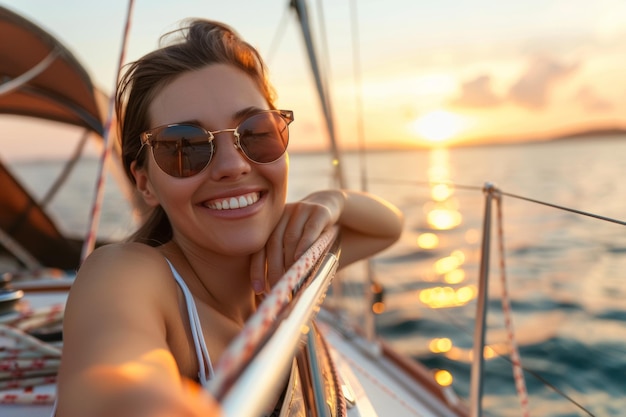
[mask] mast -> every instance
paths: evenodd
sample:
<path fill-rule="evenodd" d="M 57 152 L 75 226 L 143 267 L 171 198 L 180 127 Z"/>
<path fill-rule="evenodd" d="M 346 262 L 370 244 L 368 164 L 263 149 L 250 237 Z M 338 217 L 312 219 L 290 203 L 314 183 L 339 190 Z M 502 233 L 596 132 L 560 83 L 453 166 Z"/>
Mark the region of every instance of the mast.
<path fill-rule="evenodd" d="M 335 169 L 335 177 L 338 187 L 342 188 L 346 188 L 342 165 L 337 143 L 333 116 L 330 99 L 319 66 L 311 32 L 308 12 L 305 0 L 291 0 L 290 6 L 294 8 L 297 14 L 307 50 L 309 61 L 314 78 L 324 117 L 328 135 L 330 140 L 331 150 L 333 157 L 333 165 Z"/>
<path fill-rule="evenodd" d="M 333 159 L 333 165 L 335 169 L 335 179 L 339 188 L 346 188 L 346 184 L 343 172 L 342 161 L 338 147 L 335 132 L 334 122 L 330 98 L 328 94 L 326 81 L 322 76 L 318 62 L 315 47 L 313 41 L 306 3 L 306 0 L 291 0 L 290 6 L 294 8 L 298 16 L 309 58 L 309 61 L 314 78 L 318 94 L 323 111 L 330 142 Z M 374 278 L 373 266 L 370 258 L 365 263 L 367 282 L 365 295 L 368 302 L 364 325 L 364 330 L 366 337 L 369 342 L 375 343 L 375 323 L 372 308 L 373 304 L 378 301 L 383 302 L 383 291 L 382 287 Z M 341 291 L 337 280 L 333 284 L 333 288 L 336 293 L 340 295 Z M 363 189 L 365 192 L 365 175 L 363 175 L 362 182 Z M 377 344 L 373 349 L 378 349 Z"/>

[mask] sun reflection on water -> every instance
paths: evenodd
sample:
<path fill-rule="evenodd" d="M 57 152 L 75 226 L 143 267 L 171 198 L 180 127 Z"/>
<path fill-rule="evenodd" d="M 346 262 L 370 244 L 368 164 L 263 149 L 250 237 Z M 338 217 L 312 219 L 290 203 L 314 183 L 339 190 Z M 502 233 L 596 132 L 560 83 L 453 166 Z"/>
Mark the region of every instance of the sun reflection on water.
<path fill-rule="evenodd" d="M 474 299 L 477 293 L 476 287 L 472 285 L 464 286 L 463 287 L 455 288 L 448 286 L 439 286 L 422 290 L 420 291 L 418 296 L 419 300 L 430 308 L 434 309 L 456 307 L 462 306 Z"/>
<path fill-rule="evenodd" d="M 433 249 L 439 246 L 439 239 L 436 234 L 427 232 L 422 234 L 418 236 L 417 241 L 418 246 L 423 249 Z"/>
<path fill-rule="evenodd" d="M 449 156 L 447 148 L 436 148 L 431 150 L 429 158 L 430 165 L 428 171 L 428 175 L 431 186 L 430 193 L 432 200 L 426 203 L 423 208 L 426 214 L 428 223 L 434 230 L 449 230 L 459 226 L 462 222 L 462 216 L 458 209 L 458 201 L 453 197 L 454 193 L 454 187 L 450 180 Z"/>

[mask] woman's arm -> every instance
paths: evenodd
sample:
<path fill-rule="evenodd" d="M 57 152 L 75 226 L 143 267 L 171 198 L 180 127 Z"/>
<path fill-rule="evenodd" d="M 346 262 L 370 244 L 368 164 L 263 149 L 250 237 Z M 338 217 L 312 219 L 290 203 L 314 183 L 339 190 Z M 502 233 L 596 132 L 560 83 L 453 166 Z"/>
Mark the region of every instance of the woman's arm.
<path fill-rule="evenodd" d="M 402 213 L 394 206 L 385 200 L 367 193 L 344 190 L 326 190 L 313 193 L 296 203 L 287 204 L 282 217 L 263 250 L 253 256 L 251 268 L 252 286 L 258 294 L 266 289 L 266 282 L 272 283 L 279 279 L 287 268 L 312 245 L 327 228 L 335 224 L 341 225 L 342 235 L 342 254 L 340 260 L 340 267 L 370 256 L 388 247 L 396 241 L 402 233 L 403 221 Z"/>
<path fill-rule="evenodd" d="M 163 257 L 158 258 L 136 244 L 108 246 L 97 250 L 85 261 L 72 287 L 65 310 L 63 355 L 59 373 L 57 417 L 102 416 L 196 416 L 201 410 L 215 412 L 215 405 L 192 384 L 181 379 L 178 368 L 166 342 L 165 309 L 163 299 L 168 297 L 161 282 L 173 282 L 159 276 L 163 271 Z"/>
<path fill-rule="evenodd" d="M 341 214 L 337 223 L 341 226 L 342 234 L 342 254 L 340 260 L 340 268 L 354 262 L 371 256 L 389 247 L 399 239 L 403 230 L 404 218 L 400 210 L 386 200 L 371 194 L 354 191 L 345 191 L 345 200 Z"/>

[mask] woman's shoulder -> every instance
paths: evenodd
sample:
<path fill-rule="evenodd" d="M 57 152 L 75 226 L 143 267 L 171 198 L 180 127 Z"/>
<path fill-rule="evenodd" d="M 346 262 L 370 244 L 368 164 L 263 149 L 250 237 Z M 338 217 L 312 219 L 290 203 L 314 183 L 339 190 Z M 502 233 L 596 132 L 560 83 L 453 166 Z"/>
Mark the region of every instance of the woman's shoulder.
<path fill-rule="evenodd" d="M 164 291 L 170 291 L 173 279 L 163 279 L 167 276 L 171 276 L 171 272 L 163 254 L 156 248 L 139 243 L 115 243 L 99 247 L 87 257 L 79 269 L 70 294 L 79 292 L 86 296 L 90 294 L 95 296 L 102 295 L 114 296 L 118 299 L 123 299 L 127 296 L 137 297 L 141 294 L 146 296 Z"/>
<path fill-rule="evenodd" d="M 105 245 L 98 248 L 88 256 L 78 272 L 78 277 L 82 276 L 86 270 L 91 274 L 102 275 L 111 275 L 110 272 L 119 272 L 124 275 L 138 269 L 142 271 L 151 272 L 162 269 L 166 264 L 164 255 L 156 248 L 141 243 L 133 242 L 127 243 L 114 243 Z M 145 277 L 148 274 L 138 274 Z"/>
<path fill-rule="evenodd" d="M 137 242 L 121 242 L 117 243 L 112 243 L 101 246 L 97 248 L 87 257 L 86 261 L 102 258 L 118 259 L 119 261 L 126 262 L 131 262 L 135 260 L 140 262 L 149 258 L 163 258 L 163 256 L 158 248 Z"/>

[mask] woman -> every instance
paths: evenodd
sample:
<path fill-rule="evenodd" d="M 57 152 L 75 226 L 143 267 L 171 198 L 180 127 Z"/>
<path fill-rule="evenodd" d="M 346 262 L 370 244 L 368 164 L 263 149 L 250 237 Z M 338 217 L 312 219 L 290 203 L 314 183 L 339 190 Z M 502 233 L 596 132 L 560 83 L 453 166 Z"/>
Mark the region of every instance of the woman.
<path fill-rule="evenodd" d="M 395 207 L 370 195 L 344 190 L 319 191 L 295 203 L 286 204 L 288 168 L 288 127 L 294 113 L 275 109 L 273 95 L 261 57 L 230 28 L 217 22 L 195 20 L 176 33 L 182 37 L 131 64 L 119 84 L 116 99 L 123 158 L 127 174 L 151 212 L 147 220 L 129 242 L 105 246 L 93 252 L 81 267 L 66 305 L 63 358 L 59 374 L 57 416 L 142 415 L 206 415 L 215 407 L 198 388 L 211 378 L 212 367 L 258 305 L 259 297 L 326 229 L 337 223 L 342 228 L 342 253 L 340 267 L 379 252 L 397 240 L 402 230 L 402 216 Z"/>

